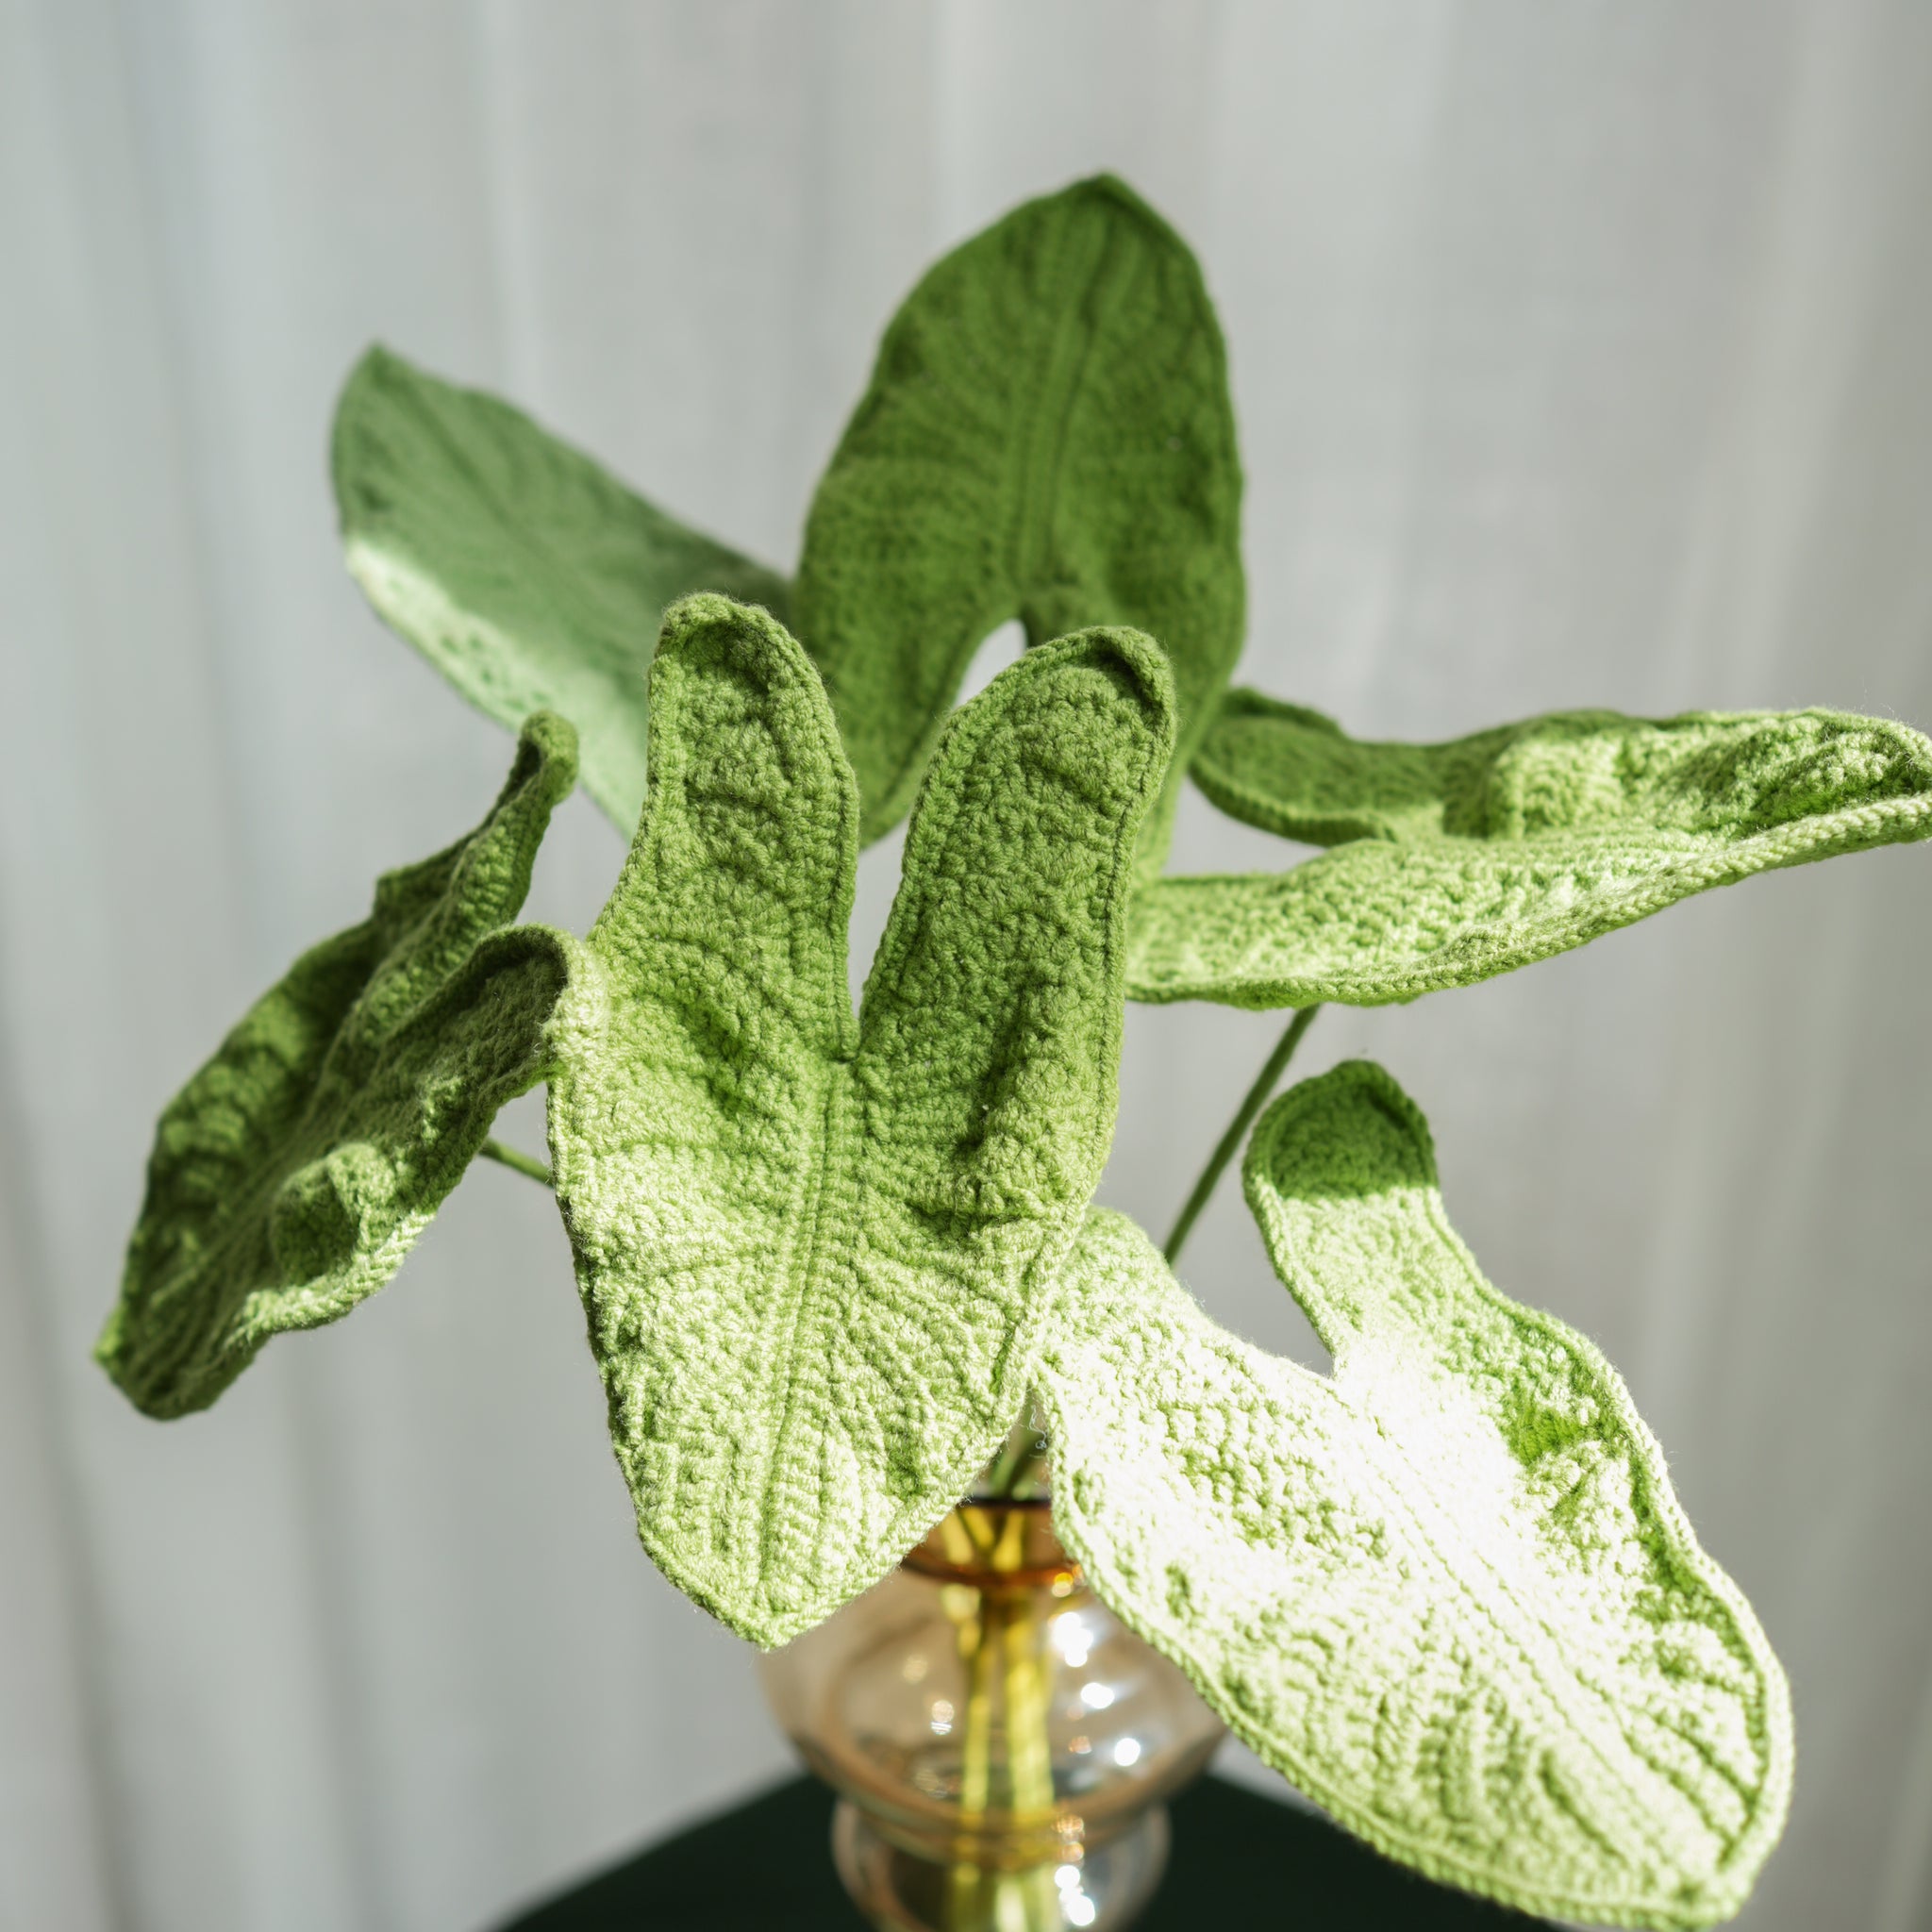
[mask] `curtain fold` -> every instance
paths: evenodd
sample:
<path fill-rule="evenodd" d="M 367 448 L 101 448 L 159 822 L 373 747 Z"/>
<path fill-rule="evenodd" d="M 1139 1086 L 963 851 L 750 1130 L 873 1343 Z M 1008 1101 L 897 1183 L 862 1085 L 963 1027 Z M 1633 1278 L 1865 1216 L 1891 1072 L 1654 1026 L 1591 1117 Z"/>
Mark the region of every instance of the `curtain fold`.
<path fill-rule="evenodd" d="M 158 1108 L 297 950 L 360 917 L 375 872 L 447 841 L 492 795 L 508 745 L 377 625 L 339 567 L 324 458 L 333 391 L 368 340 L 510 395 L 685 518 L 782 567 L 886 315 L 930 258 L 1021 198 L 1105 166 L 1124 174 L 1195 242 L 1228 333 L 1247 474 L 1251 634 L 1241 679 L 1334 712 L 1357 734 L 1442 737 L 1560 705 L 1669 711 L 1821 703 L 1932 722 L 1932 14 L 1913 0 L 1718 0 L 1699 8 L 1431 0 L 0 0 L 0 601 L 8 738 L 0 808 L 0 1924 L 171 1932 L 466 1927 L 785 1766 L 741 1648 L 663 1586 L 636 1548 L 555 1211 L 507 1170 L 474 1174 L 391 1287 L 341 1325 L 275 1346 L 209 1414 L 160 1428 L 133 1415 L 91 1364 Z M 1922 1179 L 1932 1139 L 1932 858 L 1902 849 L 1757 880 L 1512 977 L 1396 1010 L 1323 1016 L 1303 1070 L 1357 1051 L 1385 1059 L 1433 1119 L 1451 1210 L 1498 1285 L 1582 1326 L 1626 1372 L 1705 1541 L 1748 1590 L 1794 1678 L 1801 1754 L 1790 1834 L 1740 1923 L 1761 1932 L 1932 1924 L 1932 1198 Z M 1277 1029 L 1270 1016 L 1174 1008 L 1130 1015 L 1120 1139 L 1102 1196 L 1161 1231 Z M 1227 1186 L 1190 1247 L 1190 1283 L 1235 1326 L 1317 1359 Z M 621 842 L 580 799 L 558 813 L 531 910 L 584 928 L 615 875 Z M 1189 871 L 1282 863 L 1294 854 L 1188 801 L 1172 862 Z M 861 872 L 860 961 L 891 891 L 890 848 Z M 519 1102 L 499 1131 L 536 1147 L 541 1113 Z"/>

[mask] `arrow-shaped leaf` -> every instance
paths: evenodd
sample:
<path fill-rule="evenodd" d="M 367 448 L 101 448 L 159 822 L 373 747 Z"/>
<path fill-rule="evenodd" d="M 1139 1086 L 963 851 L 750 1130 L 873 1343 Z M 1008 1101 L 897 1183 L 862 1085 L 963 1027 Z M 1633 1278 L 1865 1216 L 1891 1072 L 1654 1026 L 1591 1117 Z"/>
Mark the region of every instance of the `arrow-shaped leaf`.
<path fill-rule="evenodd" d="M 309 950 L 251 1010 L 161 1115 L 119 1301 L 97 1345 L 97 1357 L 140 1409 L 163 1418 L 208 1406 L 273 1335 L 332 1322 L 388 1280 L 480 1146 L 501 1104 L 543 1076 L 545 1023 L 568 971 L 566 938 L 539 927 L 503 928 L 521 908 L 549 815 L 575 780 L 575 739 L 563 720 L 540 714 L 525 725 L 510 775 L 492 811 L 474 834 L 435 857 L 381 877 L 370 919 Z"/>
<path fill-rule="evenodd" d="M 858 825 L 858 793 L 819 675 L 800 646 L 768 615 L 703 595 L 670 612 L 653 670 L 649 796 L 637 840 L 559 1018 L 550 1095 L 553 1170 L 642 1542 L 675 1583 L 741 1633 L 771 1645 L 813 1624 L 882 1574 L 964 1491 L 1023 1405 L 1052 1283 L 1105 1160 L 1114 1116 L 1122 1008 L 1119 955 L 1134 839 L 1173 742 L 1168 676 L 1158 652 L 1132 634 L 1091 632 L 1029 654 L 958 717 L 941 742 L 908 834 L 901 888 L 855 1023 L 845 970 Z"/>
<path fill-rule="evenodd" d="M 1656 724 L 1607 712 L 1557 713 L 1438 746 L 1358 742 L 1318 714 L 1237 691 L 1208 733 L 1193 773 L 1213 802 L 1249 824 L 1337 849 L 1279 874 L 1161 879 L 1137 899 L 1128 967 L 1129 996 L 1153 1001 L 1204 998 L 1243 1007 L 1389 1003 L 1483 979 L 1586 942 L 1693 894 L 1760 872 L 1932 834 L 1932 743 L 1904 724 L 1828 711 L 1689 715 Z"/>
<path fill-rule="evenodd" d="M 578 729 L 584 787 L 628 838 L 643 797 L 647 735 L 645 666 L 665 607 L 691 591 L 716 590 L 783 611 L 790 592 L 782 577 L 672 518 L 624 486 L 597 464 L 495 397 L 440 381 L 377 346 L 354 370 L 338 405 L 331 462 L 347 564 L 378 612 L 478 708 L 513 729 L 533 709 L 555 709 Z"/>
<path fill-rule="evenodd" d="M 1055 1521 L 1104 1600 L 1186 1671 L 1241 1737 L 1348 1827 L 1419 1871 L 1528 1910 L 1611 1924 L 1701 1927 L 1736 1911 L 1782 1826 L 1792 1767 L 1788 1687 L 1739 1590 L 1698 1545 L 1670 1488 L 1662 1457 L 1615 1373 L 1586 1339 L 1491 1288 L 1445 1220 L 1425 1125 L 1385 1072 L 1355 1062 L 1297 1087 L 1264 1115 L 1246 1158 L 1247 1191 L 1276 1267 L 1335 1357 L 1332 1380 L 1270 1356 L 1216 1327 L 1130 1222 L 1095 1213 L 1073 1257 L 1041 1370 L 1056 1448 Z"/>
<path fill-rule="evenodd" d="M 933 266 L 887 327 L 872 379 L 820 484 L 809 516 L 797 583 L 798 629 L 823 672 L 861 790 L 864 839 L 879 837 L 905 814 L 974 650 L 996 625 L 1019 616 L 1035 644 L 1089 625 L 1131 625 L 1154 635 L 1171 658 L 1180 714 L 1178 747 L 1168 788 L 1142 830 L 1142 872 L 1159 871 L 1181 774 L 1242 642 L 1244 591 L 1239 542 L 1241 480 L 1223 341 L 1196 263 L 1182 241 L 1121 182 L 1102 176 L 1023 206 Z"/>

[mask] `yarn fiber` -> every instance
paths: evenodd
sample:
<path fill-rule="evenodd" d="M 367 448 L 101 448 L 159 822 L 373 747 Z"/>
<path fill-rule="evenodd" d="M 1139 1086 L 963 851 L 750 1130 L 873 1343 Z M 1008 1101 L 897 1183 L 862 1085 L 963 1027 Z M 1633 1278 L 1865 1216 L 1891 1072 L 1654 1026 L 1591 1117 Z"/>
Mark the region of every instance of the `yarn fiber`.
<path fill-rule="evenodd" d="M 1245 1160 L 1246 1191 L 1275 1268 L 1334 1357 L 1332 1378 L 1266 1354 L 1212 1324 L 1131 1221 L 1096 1210 L 1069 1263 L 1040 1373 L 1056 1454 L 1055 1525 L 1107 1604 L 1184 1669 L 1240 1737 L 1352 1830 L 1419 1871 L 1527 1910 L 1604 1924 L 1695 1927 L 1735 1913 L 1783 1824 L 1792 1768 L 1789 1688 L 1742 1593 L 1698 1545 L 1622 1380 L 1584 1337 L 1492 1289 L 1447 1223 L 1423 1118 L 1381 1068 L 1355 1061 L 1298 1086 L 1263 1115 Z"/>
<path fill-rule="evenodd" d="M 679 1587 L 744 1636 L 771 1646 L 811 1625 L 887 1572 L 966 1491 L 1024 1402 L 1052 1289 L 1112 1141 L 1122 1021 L 1121 956 L 1134 839 L 1164 775 L 1173 742 L 1173 691 L 1161 654 L 1131 631 L 1091 630 L 1029 654 L 958 714 L 940 740 L 908 835 L 900 890 L 855 1019 L 845 964 L 860 806 L 820 675 L 800 645 L 766 612 L 699 595 L 669 612 L 652 673 L 650 789 L 635 843 L 557 1017 L 549 1116 L 554 1172 L 620 1460 L 646 1550 Z"/>
<path fill-rule="evenodd" d="M 1481 980 L 1581 944 L 1691 895 L 1764 871 L 1932 835 L 1932 742 L 1906 725 L 1828 710 L 1688 715 L 1655 723 L 1607 711 L 1555 713 L 1441 745 L 1357 742 L 1320 714 L 1244 691 L 1231 694 L 1194 763 L 1193 778 L 1223 810 L 1271 832 L 1336 848 L 1280 874 L 1162 878 L 1137 900 L 1128 967 L 1129 997 L 1157 1002 L 1200 998 L 1245 1008 L 1395 1002 Z"/>
<path fill-rule="evenodd" d="M 308 950 L 251 1009 L 159 1117 L 144 1200 L 129 1246 L 119 1300 L 96 1345 L 97 1359 L 142 1411 L 164 1418 L 208 1406 L 275 1333 L 333 1322 L 388 1280 L 479 1148 L 500 1106 L 544 1077 L 546 1027 L 576 942 L 545 927 L 508 927 L 527 893 L 532 863 L 555 805 L 575 780 L 575 736 L 564 720 L 540 713 L 524 726 L 511 772 L 494 808 L 475 833 L 438 855 L 380 877 L 369 919 Z"/>
<path fill-rule="evenodd" d="M 796 586 L 797 630 L 823 671 L 861 791 L 863 838 L 875 839 L 903 818 L 975 649 L 995 626 L 1017 616 L 1034 645 L 1091 625 L 1134 625 L 1158 639 L 1173 669 L 1178 712 L 1177 748 L 1168 783 L 1143 826 L 1140 870 L 1151 877 L 1164 861 L 1180 779 L 1227 680 L 1243 638 L 1244 579 L 1239 542 L 1241 476 L 1222 334 L 1194 258 L 1174 232 L 1121 181 L 1104 175 L 1024 205 L 934 265 L 887 326 L 871 380 L 812 498 Z"/>

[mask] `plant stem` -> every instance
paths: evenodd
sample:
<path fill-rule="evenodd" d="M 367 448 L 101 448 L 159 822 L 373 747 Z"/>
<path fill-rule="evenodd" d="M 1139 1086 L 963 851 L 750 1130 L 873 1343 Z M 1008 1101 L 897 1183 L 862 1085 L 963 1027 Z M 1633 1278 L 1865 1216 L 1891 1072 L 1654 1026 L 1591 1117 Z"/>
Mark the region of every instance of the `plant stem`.
<path fill-rule="evenodd" d="M 1046 1637 L 1030 1592 L 1016 1592 L 1004 1607 L 1000 1624 L 1006 1653 L 1008 1764 L 1012 1811 L 1036 1828 L 1053 1814 L 1055 1799 L 1048 1725 L 1048 1688 L 1042 1649 Z M 1034 1932 L 1047 1932 L 1062 1924 L 1051 1864 L 1038 1864 L 1011 1874 L 1006 1882 L 1011 1893 L 1010 1909 L 1000 1916 Z"/>
<path fill-rule="evenodd" d="M 982 1831 L 991 1800 L 993 1675 L 990 1598 L 984 1588 L 946 1594 L 946 1608 L 955 1621 L 957 1639 L 967 1676 L 964 1708 L 959 1713 L 962 1749 L 959 1795 L 960 1824 L 967 1833 Z M 948 1870 L 946 1902 L 942 1924 L 968 1928 L 982 1915 L 979 1908 L 989 1874 L 970 1857 L 957 1856 Z M 953 1512 L 980 1562 L 990 1557 L 991 1541 L 976 1512 L 963 1507 Z"/>
<path fill-rule="evenodd" d="M 1010 1871 L 1000 1864 L 993 1841 L 1018 1831 L 1039 1833 L 1055 1808 L 1043 1626 L 1030 1590 L 1024 1584 L 1002 1585 L 1000 1575 L 1024 1568 L 1025 1510 L 980 1501 L 956 1509 L 958 1544 L 973 1548 L 990 1575 L 946 1601 L 967 1676 L 961 1729 L 959 1819 L 963 1833 L 983 1839 L 976 1856 L 961 1846 L 948 1869 L 941 1924 L 959 1932 L 1054 1932 L 1063 1925 L 1052 1862 Z"/>
<path fill-rule="evenodd" d="M 1313 1006 L 1298 1010 L 1242 1101 L 1235 1116 L 1216 1146 L 1179 1215 L 1162 1251 L 1170 1266 L 1174 1264 L 1192 1226 L 1211 1196 L 1218 1182 L 1288 1065 L 1301 1039 L 1321 1008 Z"/>
<path fill-rule="evenodd" d="M 1036 1493 L 1046 1458 L 1046 1441 L 1042 1431 L 1037 1426 L 1030 1403 L 1011 1429 L 1005 1444 L 987 1470 L 982 1487 L 974 1492 L 984 1500 L 1024 1500 Z"/>
<path fill-rule="evenodd" d="M 548 1188 L 554 1183 L 551 1169 L 541 1161 L 493 1138 L 484 1140 L 478 1151 L 481 1156 L 497 1162 Z"/>

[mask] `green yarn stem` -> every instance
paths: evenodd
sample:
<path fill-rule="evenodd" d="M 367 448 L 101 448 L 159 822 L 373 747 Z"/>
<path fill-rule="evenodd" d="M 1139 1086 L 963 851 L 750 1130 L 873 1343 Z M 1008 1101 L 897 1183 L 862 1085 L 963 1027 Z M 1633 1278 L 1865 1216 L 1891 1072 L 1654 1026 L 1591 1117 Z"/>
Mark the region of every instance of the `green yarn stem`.
<path fill-rule="evenodd" d="M 1014 1424 L 1003 1447 L 986 1472 L 970 1499 L 982 1502 L 1023 1501 L 1038 1496 L 1049 1458 L 1046 1438 L 1030 1405 Z"/>
<path fill-rule="evenodd" d="M 478 1151 L 480 1155 L 528 1177 L 548 1189 L 552 1186 L 552 1171 L 546 1164 L 493 1138 L 485 1139 Z"/>
<path fill-rule="evenodd" d="M 1162 1252 L 1169 1266 L 1174 1265 L 1190 1232 L 1212 1194 L 1220 1179 L 1292 1058 L 1301 1040 L 1321 1007 L 1312 1004 L 1297 1011 L 1241 1104 L 1239 1110 L 1215 1148 L 1180 1212 Z"/>

